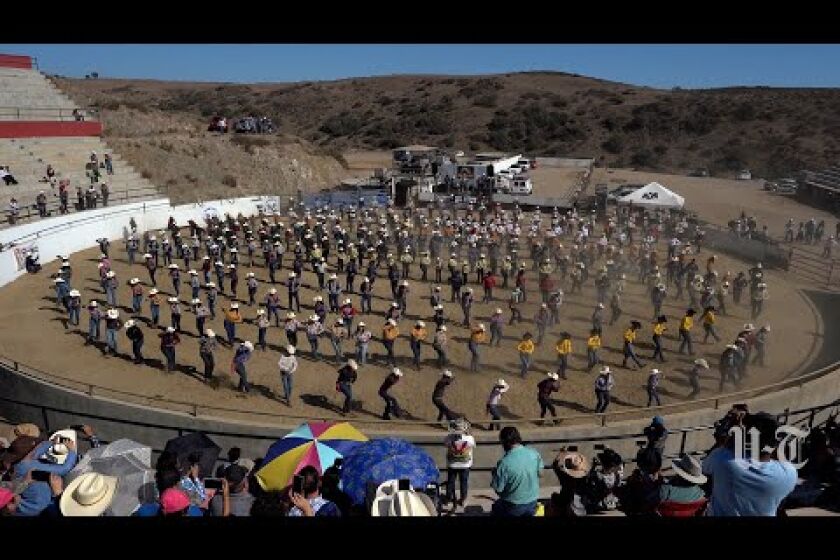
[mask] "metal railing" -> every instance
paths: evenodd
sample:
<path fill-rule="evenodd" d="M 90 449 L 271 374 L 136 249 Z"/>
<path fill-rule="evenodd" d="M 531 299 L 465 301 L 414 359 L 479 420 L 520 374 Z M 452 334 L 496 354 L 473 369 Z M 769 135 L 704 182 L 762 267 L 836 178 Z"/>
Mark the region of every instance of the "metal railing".
<path fill-rule="evenodd" d="M 147 199 L 149 194 L 149 188 L 130 188 L 110 191 L 107 208 L 117 204 L 124 204 L 134 201 Z M 19 200 L 19 213 L 13 224 L 10 220 L 10 216 L 6 210 L 7 217 L 5 222 L 0 223 L 0 229 L 16 225 L 25 220 L 41 219 L 36 202 L 29 202 L 21 204 Z M 89 210 L 100 209 L 104 207 L 101 198 L 101 192 L 97 191 L 99 197 L 96 208 L 87 208 L 81 211 L 77 207 L 77 199 L 74 192 L 68 200 L 67 214 L 80 214 Z M 48 198 L 46 209 L 48 214 L 44 218 L 60 216 L 60 202 L 56 194 Z M 7 247 L 25 240 L 39 237 L 44 233 L 54 231 L 56 227 L 63 226 L 55 226 L 11 241 L 5 246 Z"/>
<path fill-rule="evenodd" d="M 14 117 L 18 120 L 21 120 L 22 116 L 28 119 L 40 117 L 62 120 L 66 119 L 73 121 L 77 120 L 76 114 L 73 113 L 76 111 L 83 117 L 80 121 L 97 120 L 98 116 L 98 109 L 91 107 L 77 107 L 70 109 L 63 107 L 16 107 L 0 106 L 0 120 L 3 117 Z"/>
<path fill-rule="evenodd" d="M 41 370 L 4 356 L 0 356 L 0 364 L 18 373 L 67 389 L 82 393 L 90 397 L 106 398 L 110 395 L 130 399 L 129 403 L 155 407 L 165 412 L 179 412 L 195 417 L 224 418 L 224 414 L 237 414 L 252 418 L 270 419 L 276 421 L 322 420 L 347 420 L 343 416 L 310 414 L 298 415 L 211 405 L 149 396 L 77 380 Z M 650 407 L 612 412 L 570 415 L 554 417 L 554 426 L 595 425 L 605 427 L 615 422 L 648 418 L 653 414 L 684 412 L 706 408 L 720 409 L 722 405 L 731 404 L 751 398 L 793 388 L 802 390 L 808 382 L 818 379 L 840 368 L 839 361 L 796 378 L 754 388 L 701 399 Z M 389 420 L 361 418 L 357 416 L 352 421 L 357 424 L 376 426 L 400 426 L 425 429 L 445 427 L 448 423 L 421 419 L 417 420 L 397 419 Z M 509 425 L 543 426 L 544 418 L 528 418 L 504 419 L 497 421 Z M 472 419 L 474 424 L 490 424 L 489 420 L 478 422 Z"/>

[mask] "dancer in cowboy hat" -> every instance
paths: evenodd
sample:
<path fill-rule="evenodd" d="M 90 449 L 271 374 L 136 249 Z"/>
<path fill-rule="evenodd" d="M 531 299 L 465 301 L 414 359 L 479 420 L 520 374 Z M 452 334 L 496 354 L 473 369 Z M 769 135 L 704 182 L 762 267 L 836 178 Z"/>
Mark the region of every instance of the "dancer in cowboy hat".
<path fill-rule="evenodd" d="M 377 394 L 385 401 L 385 409 L 382 418 L 390 421 L 392 412 L 399 419 L 402 415 L 402 411 L 396 399 L 389 392 L 393 386 L 399 382 L 403 376 L 402 371 L 398 368 L 394 367 L 381 385 Z"/>
<path fill-rule="evenodd" d="M 501 396 L 509 390 L 509 386 L 504 379 L 499 379 L 493 386 L 486 402 L 486 409 L 492 420 L 491 421 L 488 428 L 491 431 L 501 429 L 501 424 L 499 421 L 501 418 L 498 408 L 501 398 Z"/>
<path fill-rule="evenodd" d="M 204 379 L 206 383 L 213 378 L 215 363 L 214 353 L 216 348 L 216 336 L 214 331 L 208 328 L 202 332 L 199 342 L 199 355 L 204 365 Z"/>
<path fill-rule="evenodd" d="M 288 345 L 285 349 L 287 354 L 279 359 L 278 364 L 280 372 L 281 382 L 283 387 L 284 397 L 287 406 L 291 406 L 291 399 L 293 384 L 293 377 L 298 367 L 298 362 L 295 356 L 296 350 L 294 346 Z"/>
<path fill-rule="evenodd" d="M 134 358 L 134 363 L 139 364 L 143 362 L 142 349 L 144 341 L 144 335 L 141 329 L 137 325 L 135 320 L 131 319 L 125 322 L 126 335 L 132 344 L 132 351 Z"/>
<path fill-rule="evenodd" d="M 552 393 L 559 391 L 559 374 L 552 372 L 548 372 L 545 378 L 539 382 L 537 386 L 538 392 L 537 398 L 541 410 L 540 414 L 540 418 L 545 418 L 546 412 L 551 412 L 552 418 L 556 418 L 556 409 L 552 401 Z"/>
<path fill-rule="evenodd" d="M 342 413 L 346 415 L 351 412 L 352 392 L 352 385 L 357 379 L 357 374 L 358 366 L 354 359 L 349 359 L 345 365 L 338 370 L 338 377 L 336 381 L 336 390 L 342 393 L 345 398 L 342 409 Z"/>

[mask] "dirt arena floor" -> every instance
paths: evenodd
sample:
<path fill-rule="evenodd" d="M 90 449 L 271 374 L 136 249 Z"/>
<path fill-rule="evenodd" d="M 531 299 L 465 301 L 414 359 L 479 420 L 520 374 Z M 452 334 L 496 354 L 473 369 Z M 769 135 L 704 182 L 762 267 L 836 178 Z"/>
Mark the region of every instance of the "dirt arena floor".
<path fill-rule="evenodd" d="M 194 317 L 189 311 L 189 288 L 182 285 L 180 296 L 184 309 L 182 342 L 177 349 L 178 372 L 170 374 L 163 372 L 157 334 L 148 324 L 149 310 L 146 300 L 139 318 L 147 338 L 143 349 L 146 365 L 134 365 L 130 358 L 130 344 L 121 331 L 119 338 L 120 357 L 104 357 L 101 345 L 85 346 L 88 317 L 83 308 L 80 327 L 67 328 L 65 312 L 56 305 L 51 277 L 58 271 L 58 261 L 48 262 L 40 274 L 24 276 L 0 291 L 0 307 L 5 313 L 0 331 L 0 353 L 25 364 L 83 382 L 134 393 L 238 411 L 204 413 L 259 420 L 253 413 L 261 411 L 303 418 L 336 416 L 343 398 L 334 389 L 337 366 L 330 343 L 324 338 L 319 349 L 327 357 L 313 361 L 305 337 L 299 334 L 299 362 L 291 408 L 277 398 L 282 391 L 276 364 L 287 341 L 281 327 L 268 329 L 269 351 L 256 350 L 247 367 L 254 389 L 248 397 L 235 392 L 238 376 L 229 374 L 233 349 L 221 343 L 224 333 L 221 315 L 206 324 L 219 335 L 216 374 L 220 382 L 215 388 L 202 383 Z M 503 417 L 510 419 L 537 417 L 536 384 L 557 365 L 554 345 L 561 330 L 572 333 L 573 348 L 568 381 L 563 381 L 555 399 L 560 416 L 581 415 L 595 410 L 593 384 L 598 371 L 585 372 L 585 341 L 595 303 L 595 290 L 590 279 L 582 294 L 568 295 L 561 312 L 561 323 L 549 331 L 544 344 L 537 349 L 529 377 L 521 380 L 516 345 L 524 331 L 536 332 L 532 320 L 537 308 L 538 294 L 532 292 L 522 310 L 527 322 L 506 327 L 501 348 L 481 347 L 481 371 L 469 372 L 469 356 L 460 308 L 456 303 L 445 302 L 450 338 L 449 353 L 455 378 L 445 397 L 450 407 L 474 421 L 487 419 L 483 404 L 495 380 L 503 376 L 512 387 L 502 400 Z M 802 371 L 821 344 L 819 317 L 784 272 L 768 271 L 770 299 L 756 325 L 772 324 L 767 367 L 753 366 L 743 388 L 766 385 Z M 601 358 L 614 369 L 616 382 L 610 411 L 643 409 L 648 401 L 644 387 L 651 363 L 651 309 L 646 289 L 629 273 L 622 319 L 613 326 L 605 326 Z M 433 420 L 437 413 L 431 402 L 431 391 L 440 374 L 430 342 L 423 346 L 423 367 L 418 371 L 412 367 L 407 334 L 417 317 L 430 322 L 429 292 L 432 284 L 420 282 L 419 265 L 412 266 L 408 316 L 400 324 L 401 337 L 395 346 L 400 368 L 407 374 L 391 392 L 413 419 Z M 362 317 L 374 334 L 371 365 L 361 366 L 354 393 L 362 408 L 353 413 L 359 421 L 379 418 L 384 406 L 376 391 L 387 373 L 380 337 L 384 313 L 391 301 L 387 278 L 381 276 L 374 285 L 373 314 Z M 670 321 L 664 346 L 667 362 L 660 367 L 665 375 L 660 392 L 664 404 L 684 402 L 690 390 L 686 377 L 692 358 L 677 355 L 676 326 L 687 305 L 687 299 L 678 302 L 669 296 L 663 309 Z M 693 332 L 696 355 L 708 358 L 711 368 L 702 381 L 701 398 L 716 395 L 718 387 L 717 363 L 720 352 L 750 318 L 745 301 L 739 307 L 729 301 L 729 316 L 719 318 L 720 343 L 703 344 L 699 320 Z M 104 304 L 106 298 L 98 285 L 96 269 L 98 248 L 72 255 L 74 288 L 82 290 L 83 305 L 93 298 Z M 112 264 L 122 285 L 118 297 L 123 321 L 132 316 L 127 281 L 136 275 L 149 290 L 148 274 L 140 264 L 129 269 L 121 243 L 112 244 Z M 643 322 L 638 353 L 648 367 L 638 370 L 622 369 L 621 334 L 633 318 Z M 473 310 L 474 321 L 486 323 L 497 306 L 510 316 L 504 301 L 480 303 L 482 289 L 473 283 L 477 297 Z M 314 273 L 305 271 L 301 293 L 302 317 L 310 316 L 317 283 Z M 237 329 L 238 339 L 256 341 L 256 308 L 242 305 L 247 323 Z M 257 301 L 262 301 L 271 286 L 260 255 L 253 270 L 260 282 Z M 752 266 L 718 254 L 720 271 L 739 272 Z M 249 269 L 243 262 L 240 266 L 240 301 L 247 300 L 244 278 Z M 171 295 L 172 285 L 160 269 L 158 286 L 166 296 Z M 162 326 L 169 324 L 168 306 L 161 307 Z M 696 258 L 702 269 L 709 254 L 704 251 Z M 529 272 L 526 278 L 533 290 L 537 273 Z M 494 295 L 506 301 L 509 291 L 497 289 Z M 228 298 L 220 294 L 218 307 L 227 307 Z M 344 341 L 344 352 L 353 353 L 352 342 Z M 285 286 L 276 285 L 285 305 Z M 449 287 L 443 286 L 444 299 L 449 298 Z"/>

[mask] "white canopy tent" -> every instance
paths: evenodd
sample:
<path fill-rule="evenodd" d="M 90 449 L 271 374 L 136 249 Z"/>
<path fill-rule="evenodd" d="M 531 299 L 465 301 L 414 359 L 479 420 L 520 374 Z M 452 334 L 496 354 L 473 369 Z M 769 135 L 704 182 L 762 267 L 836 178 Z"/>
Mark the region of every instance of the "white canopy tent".
<path fill-rule="evenodd" d="M 656 182 L 651 182 L 643 187 L 632 192 L 618 199 L 618 203 L 623 204 L 631 204 L 641 206 L 669 208 L 682 208 L 685 202 L 684 198 Z"/>

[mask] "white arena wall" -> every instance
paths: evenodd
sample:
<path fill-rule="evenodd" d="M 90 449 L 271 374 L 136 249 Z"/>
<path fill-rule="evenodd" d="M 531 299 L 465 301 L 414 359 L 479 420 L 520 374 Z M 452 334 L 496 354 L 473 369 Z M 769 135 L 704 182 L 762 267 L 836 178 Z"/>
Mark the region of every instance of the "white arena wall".
<path fill-rule="evenodd" d="M 4 286 L 25 273 L 23 266 L 24 251 L 32 247 L 37 247 L 41 262 L 46 264 L 60 255 L 68 255 L 95 246 L 97 238 L 106 237 L 113 242 L 122 242 L 129 234 L 129 219 L 134 218 L 139 232 L 164 229 L 170 217 L 174 217 L 178 225 L 185 226 L 190 218 L 203 226 L 205 215 L 216 214 L 222 218 L 226 213 L 235 216 L 240 213 L 247 216 L 254 214 L 267 205 L 273 208 L 272 202 L 276 203 L 276 197 L 245 197 L 174 206 L 167 198 L 108 207 L 48 218 L 0 230 L 0 242 L 3 248 L 0 252 L 0 286 Z"/>

